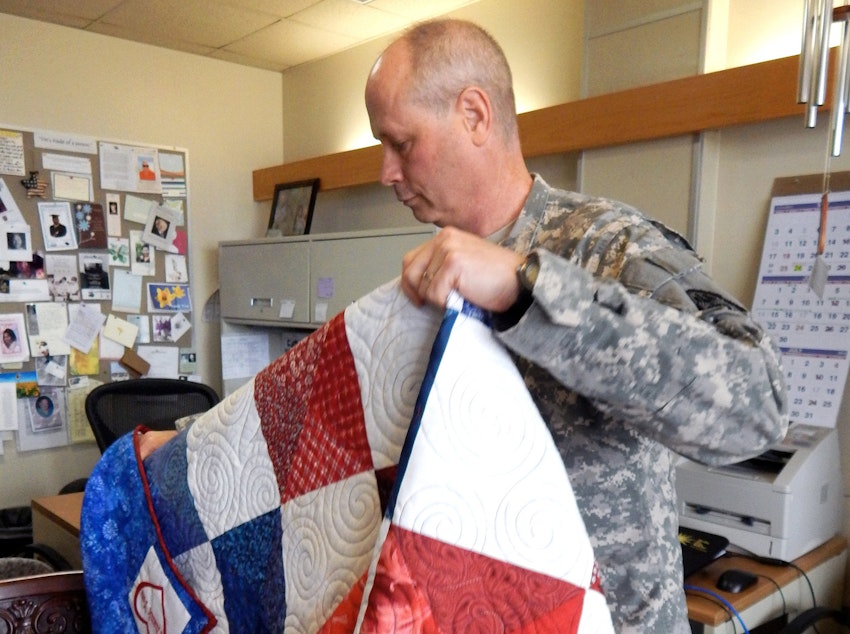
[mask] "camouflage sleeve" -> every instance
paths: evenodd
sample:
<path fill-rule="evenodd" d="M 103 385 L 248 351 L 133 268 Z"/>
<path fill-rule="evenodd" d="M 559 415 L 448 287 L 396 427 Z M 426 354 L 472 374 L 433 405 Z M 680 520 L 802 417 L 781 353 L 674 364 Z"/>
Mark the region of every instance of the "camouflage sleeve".
<path fill-rule="evenodd" d="M 721 291 L 703 271 L 701 264 L 692 252 L 670 247 L 636 258 L 621 268 L 618 279 L 595 277 L 580 266 L 539 249 L 541 268 L 534 288 L 532 304 L 516 325 L 498 334 L 505 345 L 515 353 L 545 369 L 560 383 L 590 400 L 600 411 L 618 418 L 680 454 L 710 464 L 739 460 L 759 453 L 782 437 L 787 427 L 787 403 L 777 350 L 743 307 Z"/>

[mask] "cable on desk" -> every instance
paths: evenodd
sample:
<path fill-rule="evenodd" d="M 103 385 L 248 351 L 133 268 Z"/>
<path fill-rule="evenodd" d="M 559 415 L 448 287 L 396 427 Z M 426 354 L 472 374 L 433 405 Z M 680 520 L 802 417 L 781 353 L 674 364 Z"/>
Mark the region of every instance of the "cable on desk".
<path fill-rule="evenodd" d="M 741 616 L 735 608 L 723 597 L 709 589 L 702 587 L 685 584 L 684 587 L 685 591 L 693 591 L 703 593 L 708 595 L 714 599 L 719 601 L 730 613 L 734 615 L 740 623 L 743 629 L 743 634 L 750 634 L 748 629 Z"/>
<path fill-rule="evenodd" d="M 812 606 L 811 611 L 815 611 L 818 609 L 816 595 L 811 581 L 807 573 L 799 566 L 792 562 L 780 559 L 757 555 L 752 553 L 748 555 L 736 553 L 726 553 L 731 556 L 736 555 L 746 557 L 764 565 L 778 567 L 789 567 L 794 568 L 797 572 L 806 582 L 808 586 L 812 600 Z M 820 631 L 813 622 L 811 625 L 816 634 Z M 784 596 L 780 590 L 784 606 L 785 601 Z"/>
<path fill-rule="evenodd" d="M 734 615 L 722 602 L 708 595 L 701 597 L 715 606 L 722 609 L 726 616 L 725 620 L 714 629 L 718 632 L 720 632 L 720 627 L 723 626 L 723 631 L 728 631 L 727 626 L 731 625 L 732 629 L 732 634 L 738 634 L 738 630 Z"/>
<path fill-rule="evenodd" d="M 783 567 L 790 567 L 795 569 L 798 573 L 806 582 L 808 586 L 812 600 L 812 607 L 814 608 L 818 607 L 814 589 L 808 574 L 800 567 L 793 562 L 772 558 L 753 555 L 750 558 L 757 562 L 765 565 Z"/>
<path fill-rule="evenodd" d="M 783 591 L 781 587 L 776 580 L 771 577 L 767 575 L 756 573 L 757 577 L 763 578 L 771 582 L 776 588 L 780 596 L 782 603 L 782 614 L 787 616 L 787 606 Z"/>

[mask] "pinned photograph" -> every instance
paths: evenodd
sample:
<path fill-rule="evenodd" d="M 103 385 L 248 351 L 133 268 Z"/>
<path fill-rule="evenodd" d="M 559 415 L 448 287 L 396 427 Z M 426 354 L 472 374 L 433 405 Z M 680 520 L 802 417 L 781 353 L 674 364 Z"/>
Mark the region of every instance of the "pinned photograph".
<path fill-rule="evenodd" d="M 181 349 L 179 355 L 179 366 L 178 370 L 181 375 L 194 375 L 197 371 L 197 355 L 195 349 Z"/>
<path fill-rule="evenodd" d="M 64 388 L 56 387 L 42 387 L 36 396 L 18 399 L 18 431 L 16 435 L 17 452 L 35 451 L 55 447 L 60 447 L 68 444 L 68 431 L 65 393 Z"/>
<path fill-rule="evenodd" d="M 0 260 L 5 261 L 30 261 L 32 258 L 32 244 L 30 226 L 26 224 L 12 224 L 4 227 L 0 236 Z"/>
<path fill-rule="evenodd" d="M 158 343 L 175 341 L 172 338 L 171 315 L 155 315 L 152 317 L 153 321 L 153 342 Z"/>
<path fill-rule="evenodd" d="M 147 243 L 162 249 L 170 249 L 176 235 L 176 232 L 180 217 L 180 213 L 176 209 L 161 205 L 152 205 L 148 213 L 148 216 L 142 236 L 143 240 Z"/>
<path fill-rule="evenodd" d="M 131 259 L 130 264 L 132 274 L 140 276 L 153 276 L 155 273 L 155 247 L 144 240 L 142 236 L 142 231 L 130 231 L 130 255 Z"/>
<path fill-rule="evenodd" d="M 53 431 L 64 427 L 66 419 L 64 389 L 56 387 L 42 387 L 36 397 L 27 399 L 29 407 L 30 430 L 35 434 Z"/>
<path fill-rule="evenodd" d="M 82 300 L 104 301 L 110 300 L 112 296 L 108 270 L 110 257 L 108 253 L 79 253 L 79 260 Z"/>
<path fill-rule="evenodd" d="M 48 251 L 70 250 L 77 249 L 77 241 L 72 218 L 70 202 L 39 202 L 38 207 L 45 248 Z"/>
<path fill-rule="evenodd" d="M 77 258 L 72 255 L 54 255 L 46 255 L 45 270 L 50 294 L 54 301 L 58 302 L 79 301 L 81 297 L 81 292 Z"/>
<path fill-rule="evenodd" d="M 21 362 L 30 359 L 28 340 L 27 339 L 24 318 L 23 314 L 8 314 L 0 315 L 0 364 Z"/>
<path fill-rule="evenodd" d="M 107 232 L 109 236 L 122 236 L 121 220 L 120 195 L 115 193 L 110 193 L 106 195 L 107 207 L 106 220 Z"/>
<path fill-rule="evenodd" d="M 49 394 L 43 391 L 39 396 L 34 399 L 34 407 L 31 418 L 32 432 L 37 433 L 61 427 L 63 422 L 63 417 L 60 413 L 54 400 Z"/>

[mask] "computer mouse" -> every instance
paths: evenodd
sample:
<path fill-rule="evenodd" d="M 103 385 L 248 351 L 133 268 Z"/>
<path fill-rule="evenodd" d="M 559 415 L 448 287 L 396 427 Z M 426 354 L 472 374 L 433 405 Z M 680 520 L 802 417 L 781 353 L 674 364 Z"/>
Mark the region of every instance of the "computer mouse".
<path fill-rule="evenodd" d="M 757 583 L 757 576 L 751 573 L 737 569 L 730 569 L 723 572 L 718 579 L 716 583 L 716 587 L 724 592 L 733 593 L 739 593 Z"/>

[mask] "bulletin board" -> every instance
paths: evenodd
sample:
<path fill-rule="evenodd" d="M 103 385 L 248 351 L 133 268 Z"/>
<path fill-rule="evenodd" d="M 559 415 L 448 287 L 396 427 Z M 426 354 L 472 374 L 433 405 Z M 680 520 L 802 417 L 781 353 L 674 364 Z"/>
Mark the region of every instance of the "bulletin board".
<path fill-rule="evenodd" d="M 107 382 L 142 377 L 169 377 L 196 380 L 192 324 L 193 307 L 188 270 L 188 152 L 183 149 L 115 141 L 45 130 L 27 130 L 0 124 L 0 385 L 0 440 L 15 440 L 19 452 L 93 441 L 84 410 L 85 395 L 96 386 Z"/>

